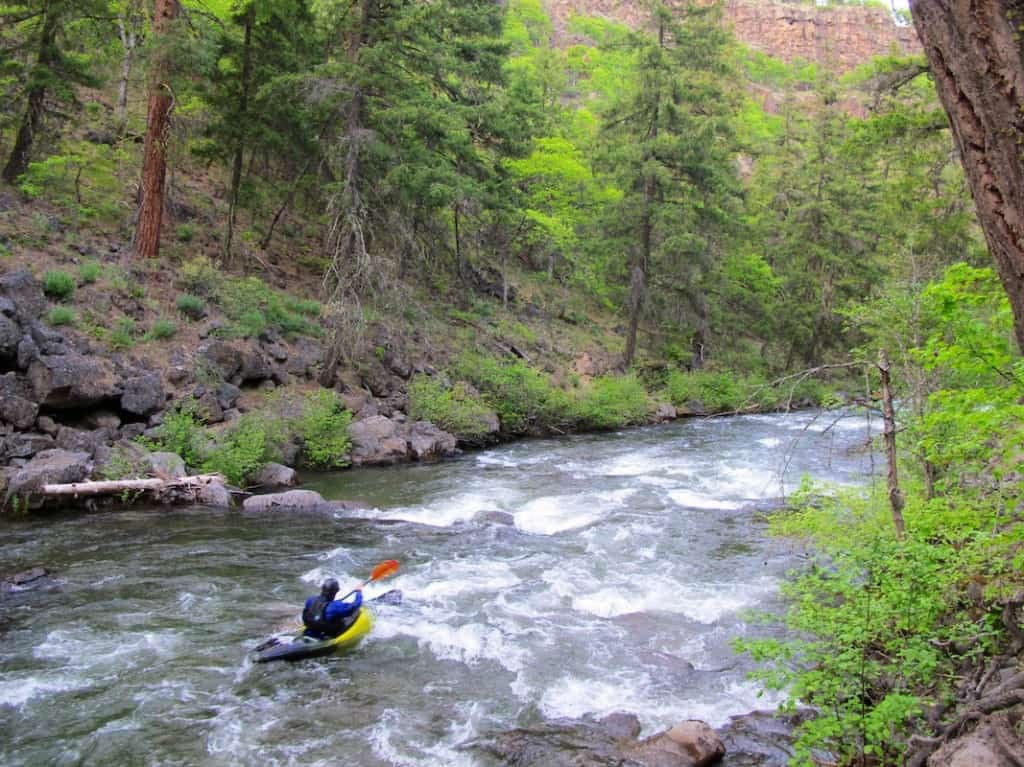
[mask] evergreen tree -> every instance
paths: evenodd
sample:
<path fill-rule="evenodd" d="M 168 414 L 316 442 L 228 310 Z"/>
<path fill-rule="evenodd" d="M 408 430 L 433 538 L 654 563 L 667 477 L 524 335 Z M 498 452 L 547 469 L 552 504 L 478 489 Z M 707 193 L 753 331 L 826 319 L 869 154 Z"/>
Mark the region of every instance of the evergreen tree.
<path fill-rule="evenodd" d="M 317 41 L 313 19 L 305 0 L 235 0 L 225 24 L 221 27 L 216 43 L 217 50 L 209 76 L 200 86 L 205 100 L 212 110 L 212 118 L 205 130 L 207 141 L 197 149 L 198 154 L 227 161 L 231 168 L 228 192 L 229 211 L 223 245 L 224 258 L 230 261 L 238 207 L 243 202 L 245 154 L 250 156 L 249 170 L 262 169 L 266 178 L 273 168 L 294 176 L 315 153 L 315 128 L 309 104 L 295 88 L 298 76 L 310 69 L 313 48 Z"/>
<path fill-rule="evenodd" d="M 720 23 L 719 7 L 651 2 L 652 35 L 639 32 L 631 36 L 638 53 L 636 86 L 605 116 L 603 134 L 607 166 L 615 175 L 624 195 L 615 212 L 622 225 L 612 232 L 628 251 L 628 320 L 623 366 L 630 366 L 635 358 L 639 321 L 653 289 L 670 311 L 684 301 L 695 313 L 695 361 L 699 364 L 709 329 L 709 312 L 701 282 L 702 273 L 717 257 L 739 191 L 732 156 L 734 147 L 730 122 L 736 106 L 729 90 L 730 72 L 727 62 L 729 36 Z"/>
<path fill-rule="evenodd" d="M 84 19 L 94 20 L 103 25 L 108 14 L 108 3 L 103 0 L 25 0 L 0 6 L 0 27 L 7 29 L 0 38 L 4 70 L 16 69 L 15 78 L 21 87 L 13 95 L 24 103 L 13 147 L 1 175 L 11 184 L 28 169 L 35 145 L 42 134 L 49 101 L 75 102 L 75 85 L 94 85 L 98 83 L 91 69 L 89 57 L 79 47 L 69 30 Z M 26 63 L 20 68 L 13 65 L 19 58 Z"/>

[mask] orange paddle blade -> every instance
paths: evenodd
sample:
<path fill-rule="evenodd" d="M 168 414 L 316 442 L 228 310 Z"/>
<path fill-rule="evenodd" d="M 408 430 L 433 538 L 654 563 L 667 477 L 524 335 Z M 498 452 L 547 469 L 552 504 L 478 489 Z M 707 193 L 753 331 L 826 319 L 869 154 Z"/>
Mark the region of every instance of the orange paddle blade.
<path fill-rule="evenodd" d="M 377 565 L 372 571 L 366 583 L 378 580 L 382 578 L 390 576 L 397 572 L 399 568 L 399 562 L 396 560 L 386 560 Z"/>

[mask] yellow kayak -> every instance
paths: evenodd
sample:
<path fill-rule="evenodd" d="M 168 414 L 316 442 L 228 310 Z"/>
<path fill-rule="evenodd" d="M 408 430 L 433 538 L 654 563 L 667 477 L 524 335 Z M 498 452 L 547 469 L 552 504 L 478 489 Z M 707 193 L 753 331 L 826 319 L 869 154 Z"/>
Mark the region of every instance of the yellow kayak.
<path fill-rule="evenodd" d="M 278 660 L 292 660 L 325 655 L 354 648 L 372 628 L 373 624 L 372 614 L 365 608 L 361 608 L 353 624 L 338 636 L 320 640 L 302 634 L 289 638 L 273 637 L 257 647 L 253 655 L 254 662 L 263 663 Z"/>

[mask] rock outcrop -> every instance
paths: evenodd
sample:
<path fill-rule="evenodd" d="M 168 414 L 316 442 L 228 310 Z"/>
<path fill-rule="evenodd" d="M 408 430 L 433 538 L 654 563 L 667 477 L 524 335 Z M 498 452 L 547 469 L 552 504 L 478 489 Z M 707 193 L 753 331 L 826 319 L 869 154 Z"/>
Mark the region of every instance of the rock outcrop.
<path fill-rule="evenodd" d="M 896 25 L 886 8 L 875 6 L 843 6 L 819 7 L 804 4 L 748 0 L 726 0 L 724 11 L 726 21 L 733 29 L 738 40 L 754 49 L 788 62 L 802 59 L 836 72 L 846 72 L 876 55 L 921 53 L 921 46 L 913 27 Z M 576 14 L 603 17 L 637 27 L 647 23 L 648 13 L 640 0 L 543 0 L 554 21 L 557 41 L 565 45 L 573 41 L 568 29 L 569 18 Z"/>
<path fill-rule="evenodd" d="M 457 441 L 454 436 L 425 421 L 410 423 L 380 415 L 373 415 L 352 423 L 349 428 L 349 435 L 352 441 L 351 462 L 355 465 L 389 464 L 409 459 L 426 460 L 455 454 Z"/>

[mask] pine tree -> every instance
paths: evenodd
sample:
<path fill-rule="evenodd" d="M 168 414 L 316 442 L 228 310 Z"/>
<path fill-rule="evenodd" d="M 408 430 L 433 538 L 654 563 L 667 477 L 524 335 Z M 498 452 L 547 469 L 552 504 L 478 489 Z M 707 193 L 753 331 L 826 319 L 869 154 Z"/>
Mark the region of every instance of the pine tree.
<path fill-rule="evenodd" d="M 727 62 L 728 33 L 720 25 L 720 8 L 689 3 L 650 3 L 652 34 L 637 32 L 632 38 L 638 57 L 636 86 L 603 118 L 606 161 L 624 195 L 616 213 L 624 228 L 615 233 L 628 248 L 628 319 L 623 367 L 630 367 L 636 354 L 638 326 L 653 287 L 673 306 L 684 300 L 694 313 L 696 328 L 693 339 L 698 364 L 709 332 L 709 310 L 700 282 L 702 272 L 716 256 L 739 189 L 732 162 L 733 142 L 730 122 L 736 105 L 728 90 L 730 74 Z"/>
<path fill-rule="evenodd" d="M 96 79 L 90 69 L 88 56 L 74 55 L 75 42 L 68 32 L 70 26 L 84 18 L 99 19 L 101 24 L 107 10 L 105 0 L 26 0 L 0 6 L 0 25 L 12 31 L 11 47 L 2 50 L 5 58 L 21 52 L 30 62 L 19 78 L 23 86 L 21 96 L 24 100 L 24 107 L 13 147 L 2 173 L 2 178 L 12 184 L 27 170 L 36 144 L 43 131 L 48 101 L 52 99 L 65 102 L 75 102 L 75 85 L 96 85 Z"/>

